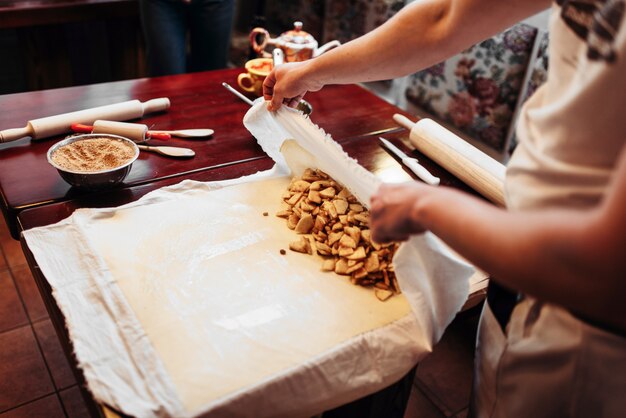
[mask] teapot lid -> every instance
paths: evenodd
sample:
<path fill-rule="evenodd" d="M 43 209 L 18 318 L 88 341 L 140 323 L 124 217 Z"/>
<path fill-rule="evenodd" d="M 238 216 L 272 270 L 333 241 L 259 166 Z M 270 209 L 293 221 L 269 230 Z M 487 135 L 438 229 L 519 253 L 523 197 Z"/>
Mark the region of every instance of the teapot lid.
<path fill-rule="evenodd" d="M 306 46 L 304 45 L 311 44 L 312 49 L 318 45 L 316 41 L 312 35 L 302 30 L 303 23 L 297 20 L 294 24 L 294 29 L 282 33 L 280 37 L 282 41 L 286 42 Z"/>

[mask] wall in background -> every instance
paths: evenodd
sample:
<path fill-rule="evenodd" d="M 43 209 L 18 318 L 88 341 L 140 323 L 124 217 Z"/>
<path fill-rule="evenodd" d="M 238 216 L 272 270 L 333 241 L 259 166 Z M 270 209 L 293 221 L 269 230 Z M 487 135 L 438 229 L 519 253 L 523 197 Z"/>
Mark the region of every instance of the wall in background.
<path fill-rule="evenodd" d="M 69 2 L 67 8 L 59 7 L 59 0 L 42 0 L 36 3 L 15 1 L 12 6 L 0 7 L 0 48 L 3 64 L 0 68 L 0 94 L 6 94 L 145 77 L 147 73 L 145 65 L 145 49 L 140 24 L 137 0 L 89 0 Z M 264 15 L 267 1 L 262 0 L 236 0 L 236 6 L 230 66 L 241 66 L 249 57 L 249 47 L 248 34 L 254 25 L 266 25 Z"/>
<path fill-rule="evenodd" d="M 122 2 L 111 2 L 109 8 L 104 1 L 92 6 L 88 5 L 66 11 L 60 11 L 53 2 L 48 4 L 44 1 L 37 5 L 24 2 L 23 10 L 17 1 L 12 8 L 4 8 L 0 12 L 0 47 L 4 65 L 0 66 L 0 94 L 4 94 L 95 83 L 141 77 L 145 76 L 144 51 L 136 1 L 130 0 Z"/>

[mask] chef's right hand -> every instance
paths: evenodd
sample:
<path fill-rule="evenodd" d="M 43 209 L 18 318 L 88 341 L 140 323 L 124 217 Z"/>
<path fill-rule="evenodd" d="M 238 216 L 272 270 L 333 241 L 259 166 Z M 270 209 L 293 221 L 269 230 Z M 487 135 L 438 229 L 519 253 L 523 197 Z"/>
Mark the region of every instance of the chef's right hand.
<path fill-rule="evenodd" d="M 385 243 L 395 241 L 405 241 L 412 235 L 423 233 L 425 228 L 420 217 L 419 203 L 433 191 L 434 187 L 417 181 L 398 184 L 382 184 L 370 199 L 370 228 L 373 240 L 379 243 Z"/>
<path fill-rule="evenodd" d="M 322 85 L 315 82 L 309 74 L 311 60 L 303 62 L 295 62 L 283 64 L 273 69 L 271 73 L 267 76 L 263 84 L 263 91 L 264 99 L 270 102 L 267 108 L 271 111 L 278 110 L 284 104 L 290 107 L 296 107 L 304 95 L 308 91 L 317 91 L 321 89 Z"/>

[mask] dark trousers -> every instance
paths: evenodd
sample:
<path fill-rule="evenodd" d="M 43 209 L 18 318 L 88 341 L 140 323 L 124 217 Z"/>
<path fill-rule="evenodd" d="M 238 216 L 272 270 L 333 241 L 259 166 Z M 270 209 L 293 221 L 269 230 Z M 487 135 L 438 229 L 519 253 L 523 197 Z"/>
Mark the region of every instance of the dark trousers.
<path fill-rule="evenodd" d="M 156 76 L 226 68 L 234 11 L 234 0 L 192 0 L 188 2 L 181 0 L 140 0 L 140 10 L 142 26 L 147 48 L 147 63 L 150 76 Z"/>

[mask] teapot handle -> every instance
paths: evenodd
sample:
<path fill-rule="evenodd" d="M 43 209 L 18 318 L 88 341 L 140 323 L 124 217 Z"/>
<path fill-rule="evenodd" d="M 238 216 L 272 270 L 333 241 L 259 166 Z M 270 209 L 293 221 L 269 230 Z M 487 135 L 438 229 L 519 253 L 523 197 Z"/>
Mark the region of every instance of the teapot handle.
<path fill-rule="evenodd" d="M 249 37 L 251 45 L 254 51 L 258 54 L 263 54 L 263 52 L 270 39 L 270 35 L 268 31 L 264 28 L 256 27 L 250 33 Z M 257 35 L 259 34 L 264 35 L 260 44 L 257 43 Z"/>
<path fill-rule="evenodd" d="M 341 45 L 341 42 L 337 40 L 333 40 L 314 50 L 313 54 L 313 58 L 314 58 L 333 48 L 337 47 Z"/>

